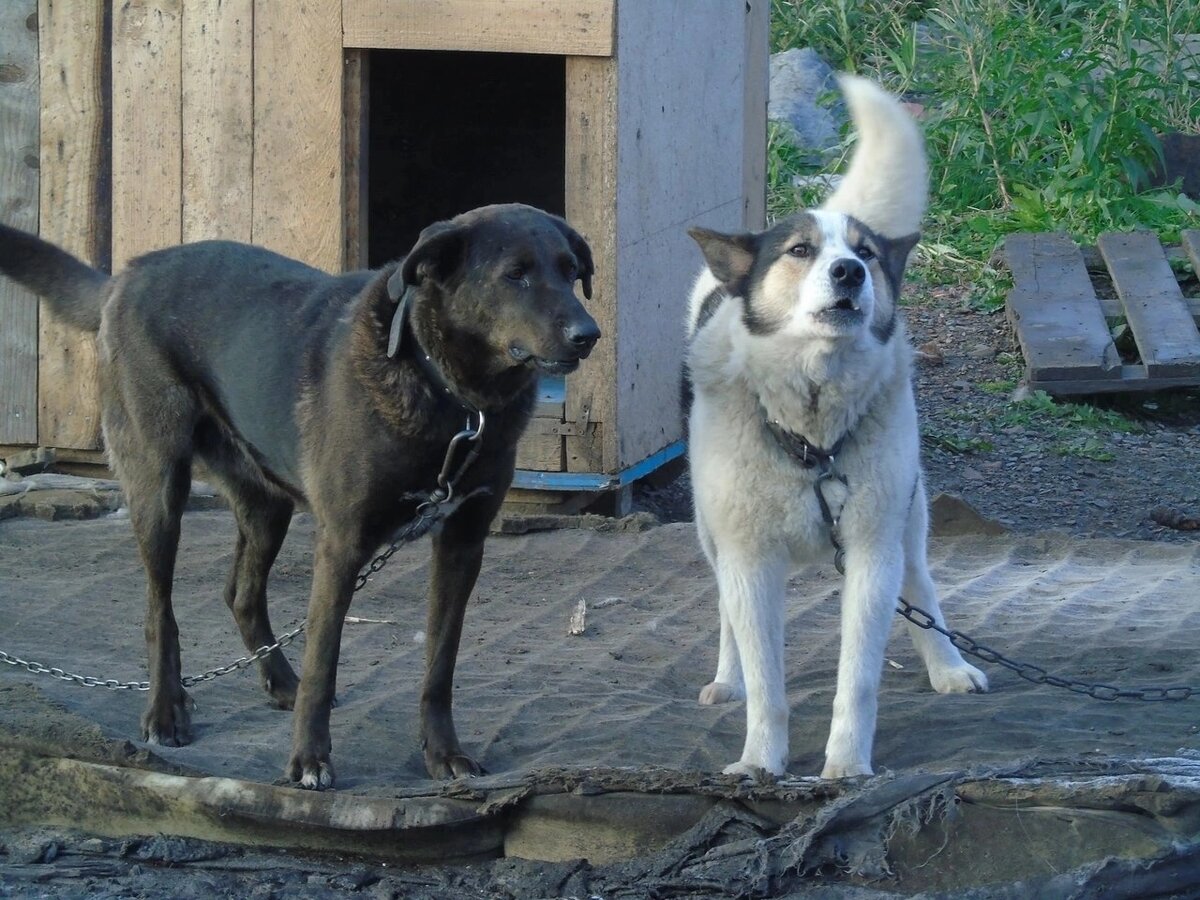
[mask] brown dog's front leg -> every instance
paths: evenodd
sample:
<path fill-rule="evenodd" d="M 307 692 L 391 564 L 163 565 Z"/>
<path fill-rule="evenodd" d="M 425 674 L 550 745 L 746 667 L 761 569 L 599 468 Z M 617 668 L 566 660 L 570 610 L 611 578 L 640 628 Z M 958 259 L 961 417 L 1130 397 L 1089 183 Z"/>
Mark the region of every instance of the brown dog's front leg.
<path fill-rule="evenodd" d="M 432 778 L 443 778 L 482 774 L 482 769 L 477 762 L 461 750 L 455 730 L 451 708 L 454 671 L 467 602 L 474 587 L 481 565 L 484 544 L 483 533 L 490 519 L 484 521 L 482 529 L 477 527 L 477 520 L 456 523 L 456 515 L 464 515 L 461 509 L 433 538 L 433 562 L 430 585 L 427 630 L 426 674 L 421 699 L 421 731 L 426 768 Z"/>
<path fill-rule="evenodd" d="M 330 714 L 336 691 L 336 676 L 342 629 L 351 600 L 359 555 L 340 538 L 329 536 L 335 529 L 323 529 L 316 546 L 312 593 L 308 610 L 306 644 L 299 688 L 295 704 L 292 753 L 284 775 L 303 788 L 320 790 L 334 785 L 334 773 L 331 761 Z"/>

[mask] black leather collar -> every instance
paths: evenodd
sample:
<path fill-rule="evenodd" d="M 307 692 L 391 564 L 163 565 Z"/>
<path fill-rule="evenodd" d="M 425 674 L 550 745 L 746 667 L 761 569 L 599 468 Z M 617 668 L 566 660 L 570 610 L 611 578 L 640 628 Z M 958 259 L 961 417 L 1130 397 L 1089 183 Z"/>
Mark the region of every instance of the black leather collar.
<path fill-rule="evenodd" d="M 410 309 L 411 305 L 412 287 L 407 285 L 398 302 L 390 328 L 387 354 L 390 359 L 396 357 L 406 341 L 406 337 L 412 348 L 412 357 L 436 393 L 442 395 L 471 415 L 478 414 L 479 409 L 456 392 L 436 364 L 422 346 L 412 326 Z"/>
<path fill-rule="evenodd" d="M 776 420 L 771 419 L 760 406 L 766 428 L 785 452 L 805 468 L 810 469 L 819 467 L 825 470 L 831 466 L 845 443 L 846 434 L 839 438 L 831 448 L 826 449 L 813 444 L 803 436 L 785 428 Z"/>

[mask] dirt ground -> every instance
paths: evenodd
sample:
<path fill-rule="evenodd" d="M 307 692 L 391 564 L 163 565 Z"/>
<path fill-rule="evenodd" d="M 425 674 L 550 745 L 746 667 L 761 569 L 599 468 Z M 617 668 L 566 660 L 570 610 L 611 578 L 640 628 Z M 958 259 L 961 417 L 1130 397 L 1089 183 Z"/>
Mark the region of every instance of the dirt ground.
<path fill-rule="evenodd" d="M 1001 538 L 944 538 L 933 542 L 932 563 L 952 624 L 1011 654 L 1078 677 L 1123 683 L 1200 683 L 1193 583 L 1200 559 L 1195 532 L 1159 524 L 1153 510 L 1171 506 L 1179 523 L 1200 512 L 1200 416 L 1188 397 L 1151 397 L 1121 405 L 1142 430 L 1129 434 L 1038 418 L 1005 420 L 1015 384 L 999 391 L 985 387 L 1015 379 L 1019 361 L 1003 318 L 960 309 L 952 297 L 925 297 L 909 309 L 910 332 L 931 359 L 916 370 L 930 493 L 953 492 L 1012 533 Z M 464 635 L 456 707 L 461 735 L 489 769 L 570 764 L 659 765 L 711 772 L 737 756 L 743 726 L 742 707 L 698 707 L 694 697 L 716 663 L 715 590 L 688 524 L 690 501 L 686 476 L 638 488 L 635 504 L 667 524 L 623 533 L 572 530 L 494 538 Z M 586 896 L 609 885 L 607 896 L 650 896 L 633 881 L 620 890 L 587 863 L 545 864 L 508 859 L 451 870 L 394 870 L 362 860 L 317 859 L 158 838 L 119 842 L 58 829 L 8 829 L 0 834 L 0 897 L 493 897 Z M 988 669 L 994 692 L 984 697 L 940 697 L 931 693 L 899 624 L 888 650 L 876 753 L 877 767 L 894 771 L 958 769 L 1038 758 L 1107 759 L 1195 753 L 1200 747 L 1193 704 L 1108 704 L 1028 685 L 1004 670 Z M 116 677 L 141 677 L 141 576 L 126 519 L 54 524 L 21 517 L 0 522 L 0 650 L 18 635 L 28 656 L 58 662 L 68 646 L 72 663 Z M 399 553 L 357 601 L 352 613 L 370 621 L 347 627 L 334 736 L 342 790 L 377 794 L 423 781 L 413 719 L 423 648 L 424 547 Z M 838 580 L 818 566 L 793 580 L 789 596 L 789 695 L 793 702 L 791 771 L 804 776 L 819 770 L 833 687 Z M 198 740 L 170 754 L 172 761 L 201 771 L 267 781 L 277 776 L 287 742 L 288 717 L 263 705 L 254 675 L 240 675 L 199 688 Z M 218 592 L 233 552 L 229 515 L 208 509 L 187 515 L 177 581 L 186 668 L 222 662 L 242 653 Z M 311 569 L 311 522 L 300 516 L 272 576 L 273 618 L 279 631 L 301 617 Z M 36 682 L 36 690 L 117 737 L 135 734 L 141 698 Z M 813 882 L 802 896 L 888 896 L 886 882 L 869 890 Z M 588 632 L 567 638 L 565 624 L 580 598 L 590 605 Z M 4 668 L 0 690 L 35 679 Z M 687 895 L 722 896 L 711 884 Z"/>

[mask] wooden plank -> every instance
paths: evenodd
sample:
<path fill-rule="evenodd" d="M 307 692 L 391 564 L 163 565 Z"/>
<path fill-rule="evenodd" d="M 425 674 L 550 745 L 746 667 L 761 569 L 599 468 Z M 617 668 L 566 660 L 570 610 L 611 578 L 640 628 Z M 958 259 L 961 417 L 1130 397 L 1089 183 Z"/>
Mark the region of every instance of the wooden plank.
<path fill-rule="evenodd" d="M 1114 320 L 1125 317 L 1125 307 L 1118 298 L 1100 298 L 1098 302 L 1106 319 Z M 1184 297 L 1183 302 L 1194 321 L 1200 321 L 1200 297 Z"/>
<path fill-rule="evenodd" d="M 254 122 L 253 241 L 327 271 L 340 271 L 343 259 L 342 69 L 341 0 L 306 0 L 304 4 L 283 3 L 278 0 L 254 0 Z"/>
<path fill-rule="evenodd" d="M 112 15 L 112 233 L 114 266 L 118 271 L 132 258 L 154 249 L 179 244 L 182 236 L 182 132 L 181 101 L 182 53 L 181 0 L 129 0 L 114 5 Z"/>
<path fill-rule="evenodd" d="M 770 0 L 745 0 L 745 58 L 743 66 L 744 119 L 743 178 L 744 209 L 743 226 L 749 230 L 760 230 L 766 226 L 766 189 L 767 113 L 769 74 L 769 28 Z"/>
<path fill-rule="evenodd" d="M 0 221 L 36 234 L 38 226 L 39 87 L 37 24 L 37 0 L 11 0 L 0 7 Z M 38 298 L 8 279 L 0 280 L 0 444 L 34 444 L 37 440 L 37 382 Z"/>
<path fill-rule="evenodd" d="M 1007 310 L 1027 361 L 1030 381 L 1068 379 L 1115 380 L 1120 378 L 1120 360 L 1078 249 L 1066 234 L 1013 234 L 1006 239 L 1005 252 L 1016 285 L 1007 297 Z"/>
<path fill-rule="evenodd" d="M 1195 374 L 1183 376 L 1149 376 L 1143 364 L 1122 365 L 1120 379 L 1066 379 L 1041 381 L 1035 380 L 1028 381 L 1030 388 L 1044 390 L 1055 396 L 1062 396 L 1122 392 L 1145 392 L 1196 386 L 1200 385 L 1200 375 Z"/>
<path fill-rule="evenodd" d="M 345 165 L 342 204 L 345 217 L 344 232 L 344 267 L 349 270 L 368 268 L 369 232 L 369 90 L 370 86 L 369 51 L 349 49 L 344 52 L 343 101 L 343 156 Z"/>
<path fill-rule="evenodd" d="M 615 50 L 614 27 L 616 0 L 344 0 L 342 7 L 343 42 L 345 47 L 389 49 L 539 53 L 573 56 L 612 56 Z"/>
<path fill-rule="evenodd" d="M 39 0 L 38 17 L 41 105 L 40 132 L 40 235 L 98 267 L 110 268 L 109 189 L 107 30 L 107 0 Z M 100 447 L 100 424 L 95 339 L 43 313 L 39 318 L 39 383 L 38 444 L 54 447 L 87 449 Z"/>
<path fill-rule="evenodd" d="M 548 472 L 560 472 L 564 470 L 564 437 L 555 431 L 555 427 L 561 427 L 562 423 L 558 420 L 534 418 L 530 423 L 518 445 L 516 467 L 520 469 Z"/>
<path fill-rule="evenodd" d="M 1181 245 L 1191 262 L 1193 269 L 1193 273 L 1200 278 L 1200 230 L 1189 229 L 1182 232 L 1181 237 Z"/>
<path fill-rule="evenodd" d="M 182 11 L 182 236 L 184 242 L 218 238 L 247 242 L 252 238 L 253 84 L 253 0 L 188 0 Z"/>
<path fill-rule="evenodd" d="M 617 304 L 619 276 L 618 268 L 616 207 L 617 189 L 617 60 L 588 57 L 569 57 L 566 62 L 565 219 L 589 241 L 596 267 L 592 299 L 585 304 L 603 333 L 590 358 L 566 379 L 566 420 L 581 427 L 583 434 L 565 439 L 568 471 L 616 472 L 618 453 L 616 427 L 603 428 L 601 423 L 615 422 L 616 408 Z"/>
<path fill-rule="evenodd" d="M 1117 292 L 1125 308 L 1127 319 L 1149 376 L 1200 374 L 1200 335 L 1184 301 L 1178 284 L 1156 236 L 1146 232 L 1108 233 L 1100 235 L 1097 244 L 1109 268 Z"/>

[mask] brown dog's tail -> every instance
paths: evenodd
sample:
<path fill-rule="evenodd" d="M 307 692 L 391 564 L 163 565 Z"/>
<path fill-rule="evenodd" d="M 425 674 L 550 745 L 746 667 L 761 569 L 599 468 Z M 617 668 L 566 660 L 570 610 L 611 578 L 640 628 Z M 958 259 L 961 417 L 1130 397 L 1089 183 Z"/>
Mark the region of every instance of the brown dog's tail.
<path fill-rule="evenodd" d="M 35 236 L 11 227 L 0 225 L 0 271 L 45 299 L 52 313 L 75 327 L 92 332 L 99 330 L 108 276 L 86 264 L 65 251 Z"/>

